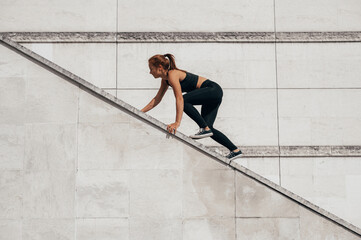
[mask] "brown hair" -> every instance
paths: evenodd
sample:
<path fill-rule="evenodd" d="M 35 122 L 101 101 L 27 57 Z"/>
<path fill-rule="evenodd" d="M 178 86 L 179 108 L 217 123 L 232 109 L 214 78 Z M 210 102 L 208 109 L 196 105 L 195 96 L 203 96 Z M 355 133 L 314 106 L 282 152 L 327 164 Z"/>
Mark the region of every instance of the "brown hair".
<path fill-rule="evenodd" d="M 185 72 L 187 72 L 183 70 L 178 68 L 177 67 L 175 63 L 175 57 L 171 54 L 168 53 L 163 55 L 158 54 L 153 56 L 148 60 L 149 64 L 156 67 L 161 66 L 166 70 L 171 70 L 176 69 Z M 165 59 L 168 58 L 169 60 Z"/>

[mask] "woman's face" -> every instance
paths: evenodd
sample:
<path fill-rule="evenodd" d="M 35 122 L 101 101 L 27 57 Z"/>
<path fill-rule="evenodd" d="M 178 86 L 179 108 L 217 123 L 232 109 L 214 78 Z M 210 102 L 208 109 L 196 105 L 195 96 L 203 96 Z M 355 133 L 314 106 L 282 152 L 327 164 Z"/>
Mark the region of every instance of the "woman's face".
<path fill-rule="evenodd" d="M 162 68 L 160 67 L 156 67 L 150 64 L 149 63 L 150 74 L 152 74 L 154 78 L 159 78 L 161 73 L 160 69 Z"/>

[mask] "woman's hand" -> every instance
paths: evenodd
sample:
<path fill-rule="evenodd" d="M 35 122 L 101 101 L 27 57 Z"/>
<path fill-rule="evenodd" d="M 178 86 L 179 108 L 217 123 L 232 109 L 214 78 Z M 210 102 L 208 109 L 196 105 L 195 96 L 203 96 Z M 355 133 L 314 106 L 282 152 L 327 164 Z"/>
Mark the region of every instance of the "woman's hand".
<path fill-rule="evenodd" d="M 175 135 L 177 130 L 177 129 L 180 125 L 181 124 L 176 122 L 171 124 L 170 123 L 167 127 L 167 131 L 170 133 L 173 133 L 173 131 Z"/>

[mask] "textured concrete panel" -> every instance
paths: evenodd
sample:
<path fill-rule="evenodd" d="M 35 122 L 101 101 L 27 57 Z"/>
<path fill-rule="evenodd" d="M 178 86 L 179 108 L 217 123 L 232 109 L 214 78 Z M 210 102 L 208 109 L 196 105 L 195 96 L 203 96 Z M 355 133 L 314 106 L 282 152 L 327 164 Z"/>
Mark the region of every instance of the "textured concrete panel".
<path fill-rule="evenodd" d="M 74 170 L 77 156 L 77 128 L 76 124 L 26 124 L 25 149 L 25 156 L 24 169 L 29 170 Z"/>
<path fill-rule="evenodd" d="M 358 190 L 361 186 L 361 163 L 360 158 L 281 158 L 281 172 L 282 186 L 312 202 L 322 207 L 326 210 L 358 226 L 361 226 L 359 214 L 353 214 L 361 211 L 359 204 L 361 199 L 361 195 Z"/>
<path fill-rule="evenodd" d="M 228 170 L 228 167 L 219 163 L 215 161 L 210 161 L 209 156 L 202 154 L 201 154 L 195 149 L 187 146 L 183 146 L 183 170 L 188 172 L 200 170 Z"/>
<path fill-rule="evenodd" d="M 81 91 L 79 94 L 79 123 L 127 123 L 130 121 L 131 117 L 127 114 L 121 110 L 115 108 L 109 104 L 94 97 L 85 91 Z"/>
<path fill-rule="evenodd" d="M 130 226 L 129 230 L 130 232 L 130 239 L 135 240 L 146 240 L 150 239 L 163 240 L 183 240 L 182 235 L 182 228 L 183 224 L 182 219 L 178 218 L 174 219 L 160 219 L 138 218 L 130 218 Z"/>
<path fill-rule="evenodd" d="M 300 235 L 299 218 L 266 218 L 262 219 L 252 218 L 237 218 L 237 240 L 244 240 L 248 239 L 257 240 L 262 240 L 267 239 L 271 240 L 275 239 L 280 240 L 294 240 L 307 239 L 305 238 L 301 238 Z"/>
<path fill-rule="evenodd" d="M 225 88 L 273 88 L 276 86 L 275 59 L 275 48 L 274 44 L 241 44 L 219 43 L 208 44 L 194 43 L 162 44 L 158 43 L 150 44 L 118 44 L 118 73 L 117 84 L 118 88 L 158 88 L 160 84 L 160 79 L 156 79 L 149 74 L 148 59 L 156 54 L 163 54 L 170 53 L 174 55 L 177 67 L 212 80 L 218 83 Z"/>
<path fill-rule="evenodd" d="M 82 44 L 77 43 L 57 44 L 58 43 L 40 44 L 35 43 L 33 44 L 22 44 L 26 47 L 38 54 L 84 79 L 100 88 L 116 88 L 116 44 L 96 44 L 92 43 Z"/>
<path fill-rule="evenodd" d="M 233 218 L 199 218 L 195 219 L 186 219 L 183 224 L 183 240 L 190 240 L 205 239 L 216 240 L 220 239 L 225 240 L 235 240 L 235 219 Z"/>
<path fill-rule="evenodd" d="M 0 124 L 0 169 L 3 170 L 5 169 L 10 170 L 23 169 L 24 154 L 25 130 L 25 125 L 16 125 Z"/>
<path fill-rule="evenodd" d="M 361 71 L 359 67 L 361 64 L 361 43 L 330 43 L 326 44 L 318 43 L 313 44 L 278 44 L 277 49 L 277 69 L 278 83 L 280 88 L 361 88 L 361 83 L 360 79 Z"/>
<path fill-rule="evenodd" d="M 129 226 L 128 219 L 124 218 L 115 218 L 109 219 L 78 219 L 76 223 L 76 240 L 96 240 L 101 239 L 114 240 L 118 240 L 120 239 L 125 240 L 129 240 Z"/>
<path fill-rule="evenodd" d="M 137 31 L 141 32 L 148 31 L 246 31 L 273 31 L 274 9 L 272 1 L 261 0 L 256 2 L 248 0 L 242 2 L 234 0 L 225 2 L 220 0 L 204 1 L 195 2 L 188 0 L 180 2 L 178 1 L 167 1 L 147 2 L 140 0 L 129 2 L 119 1 L 118 26 L 118 31 L 122 32 Z"/>
<path fill-rule="evenodd" d="M 150 128 L 143 124 L 137 121 L 132 121 L 129 127 L 130 129 L 128 133 L 127 140 L 118 144 L 122 144 L 126 150 L 124 152 L 124 159 L 126 159 L 126 168 L 129 169 L 170 169 L 179 170 L 182 168 L 183 144 L 171 138 L 168 138 L 166 134 L 160 132 L 155 129 Z M 151 155 L 158 155 L 161 151 L 161 154 L 155 158 L 150 158 Z"/>
<path fill-rule="evenodd" d="M 258 174 L 272 181 L 277 184 L 279 184 L 280 180 L 279 172 L 279 158 L 269 158 L 266 157 L 262 158 L 242 158 L 236 159 L 233 161 Z"/>
<path fill-rule="evenodd" d="M 187 172 L 183 172 L 184 176 L 183 195 L 183 216 L 187 218 L 202 217 L 234 217 L 235 213 L 235 204 L 234 200 L 235 198 L 234 171 L 230 170 L 195 170 Z"/>
<path fill-rule="evenodd" d="M 1 171 L 0 174 L 0 219 L 16 219 L 22 217 L 22 207 L 23 193 L 22 172 L 20 171 Z M 1 234 L 0 237 L 1 240 Z"/>
<path fill-rule="evenodd" d="M 184 158 L 182 148 L 184 143 L 198 150 L 198 154 L 194 153 L 191 158 L 195 158 L 195 164 L 199 154 L 206 154 L 210 156 L 210 160 L 216 160 L 227 164 L 230 170 L 221 170 L 210 168 L 194 168 L 189 171 L 180 164 L 174 169 L 141 169 L 133 170 L 123 168 L 104 170 L 100 169 L 73 171 L 52 171 L 46 170 L 30 172 L 24 172 L 23 180 L 23 217 L 26 221 L 34 219 L 44 221 L 48 219 L 62 219 L 73 220 L 77 218 L 88 217 L 94 219 L 107 219 L 112 218 L 173 220 L 180 219 L 185 222 L 189 220 L 204 220 L 201 218 L 194 218 L 190 219 L 183 216 L 185 194 L 183 190 L 198 194 L 199 198 L 193 201 L 200 206 L 209 205 L 209 215 L 220 214 L 215 209 L 223 207 L 222 211 L 227 213 L 229 204 L 237 204 L 237 211 L 233 211 L 237 216 L 247 218 L 256 218 L 260 222 L 277 218 L 289 218 L 293 219 L 304 218 L 299 213 L 299 209 L 305 207 L 312 209 L 312 217 L 318 218 L 320 229 L 338 234 L 339 229 L 328 228 L 327 224 L 334 226 L 332 222 L 336 222 L 361 235 L 359 229 L 332 214 L 245 168 L 234 162 L 229 163 L 223 158 L 197 142 L 189 139 L 181 133 L 177 133 L 163 148 L 174 145 L 176 150 L 180 147 L 180 151 L 175 153 L 182 163 Z M 93 96 L 110 101 L 127 111 L 131 112 L 133 117 L 130 123 L 113 121 L 91 123 L 85 122 L 80 125 L 89 127 L 96 126 L 94 131 L 82 138 L 78 137 L 77 141 L 85 143 L 89 149 L 92 141 L 85 142 L 86 138 L 99 138 L 108 143 L 99 146 L 122 144 L 128 140 L 119 136 L 128 134 L 138 136 L 143 142 L 147 139 L 155 145 L 160 143 L 154 139 L 166 138 L 165 125 L 90 84 L 66 71 L 38 57 L 20 46 L 5 40 L 6 43 L 46 64 L 59 74 L 65 75 L 81 86 L 80 90 L 68 84 L 62 85 L 58 83 L 59 78 L 49 78 L 50 82 L 54 79 L 54 86 L 72 93 L 78 98 L 78 92 L 83 90 L 92 91 Z M 208 224 L 210 217 L 197 226 L 191 226 L 187 232 L 187 236 L 194 237 L 191 232 L 217 239 L 235 238 L 235 215 L 228 217 L 222 214 L 214 219 L 231 220 L 225 224 Z M 29 64 L 28 74 L 32 75 L 34 80 L 43 83 L 38 66 Z M 78 108 L 78 102 L 67 101 L 63 104 L 55 104 L 53 108 L 73 107 Z M 120 150 L 116 147 L 105 148 L 104 152 L 109 152 L 112 157 Z M 213 207 L 216 202 L 223 202 L 216 194 L 223 196 L 227 206 Z M 290 227 L 284 227 L 280 223 L 276 229 L 285 235 Z M 149 158 L 157 158 L 163 153 L 148 151 Z M 59 118 L 57 123 L 64 124 L 68 123 L 67 119 Z M 46 124 L 54 123 L 52 117 L 44 120 Z M 325 228 L 322 224 L 321 217 L 325 217 L 327 222 Z M 43 101 L 48 101 L 49 97 L 39 94 Z M 46 226 L 35 231 L 39 232 L 50 228 Z M 343 236 L 349 234 L 348 230 L 343 229 Z M 317 171 L 321 173 L 327 172 L 320 167 Z M 44 91 L 43 84 L 37 90 Z M 147 158 L 140 158 L 140 161 L 147 161 Z M 232 179 L 226 172 L 232 172 Z M 75 113 L 76 121 L 78 120 L 78 112 Z M 96 140 L 95 144 L 100 144 L 101 140 Z M 232 200 L 228 200 L 230 195 L 234 195 Z M 120 129 L 116 126 L 128 126 Z M 24 57 L 22 62 L 29 62 Z M 226 186 L 233 185 L 231 190 Z M 301 225 L 301 240 L 302 238 L 302 223 Z M 304 220 L 308 223 L 307 215 Z M 350 178 L 350 182 L 357 178 Z M 125 152 L 133 150 L 124 149 Z M 36 90 L 37 83 L 33 87 Z"/>
<path fill-rule="evenodd" d="M 287 198 L 274 191 L 264 187 L 264 186 L 247 177 L 237 174 L 236 177 L 236 217 L 299 217 L 299 206 Z"/>
<path fill-rule="evenodd" d="M 27 77 L 26 102 L 25 114 L 27 123 L 53 123 L 57 122 L 68 123 L 76 123 L 78 114 L 78 97 L 79 89 L 70 83 L 40 68 L 35 71 L 43 70 L 43 75 L 36 78 L 32 77 Z"/>
<path fill-rule="evenodd" d="M 23 239 L 50 240 L 48 239 L 57 240 L 75 240 L 75 228 L 74 219 L 31 219 L 23 221 Z"/>
<path fill-rule="evenodd" d="M 78 125 L 78 136 L 79 140 L 78 149 L 78 164 L 79 169 L 123 169 L 125 166 L 125 161 L 124 154 L 126 151 L 127 143 L 129 140 L 129 133 L 128 135 L 129 123 L 83 123 Z"/>
<path fill-rule="evenodd" d="M 10 239 L 15 240 L 22 240 L 22 221 L 20 220 L 0 220 L 0 239 L 2 240 L 6 240 Z"/>
<path fill-rule="evenodd" d="M 275 0 L 275 14 L 277 31 L 293 31 L 297 32 L 308 31 L 361 31 L 361 3 L 357 0 L 297 0 L 292 2 L 285 0 Z"/>
<path fill-rule="evenodd" d="M 361 100 L 361 91 L 356 89 L 344 90 L 341 89 L 337 90 L 326 89 L 322 90 L 316 89 L 300 89 L 296 90 L 279 90 L 279 97 L 280 136 L 280 145 L 359 145 L 361 137 L 361 111 L 358 104 Z"/>
<path fill-rule="evenodd" d="M 74 204 L 75 180 L 75 176 L 74 171 L 37 171 L 35 172 L 25 172 L 24 175 L 23 214 L 24 218 L 74 218 L 75 216 Z"/>
<path fill-rule="evenodd" d="M 76 189 L 77 189 L 76 195 L 77 207 L 77 217 L 81 218 L 85 218 L 89 217 L 94 218 L 112 218 L 129 217 L 129 174 L 125 171 L 87 170 L 89 171 L 79 171 L 77 175 Z"/>
<path fill-rule="evenodd" d="M 178 170 L 132 170 L 130 178 L 130 216 L 137 218 L 153 218 L 157 219 L 174 218 L 182 218 L 182 173 Z"/>
<path fill-rule="evenodd" d="M 74 2 L 70 0 L 60 1 L 49 1 L 33 0 L 29 1 L 25 0 L 16 1 L 6 0 L 1 1 L 0 18 L 0 31 L 86 31 L 116 31 L 116 12 L 117 0 L 106 0 L 101 2 L 94 0 L 79 0 Z"/>
<path fill-rule="evenodd" d="M 326 239 L 340 239 L 355 240 L 360 238 L 343 229 L 343 228 L 328 221 L 323 218 L 316 215 L 308 210 L 302 208 L 300 211 L 300 231 L 301 239 L 323 240 Z"/>
<path fill-rule="evenodd" d="M 0 85 L 1 83 L 0 94 L 1 98 L 0 105 L 0 112 L 1 116 L 0 121 L 1 124 L 7 124 L 5 123 L 11 124 L 20 123 L 18 124 L 24 123 L 25 119 L 25 91 L 26 85 L 24 79 L 19 77 L 8 77 L 2 76 L 4 77 L 0 77 Z M 1 68 L 2 63 L 0 61 L 0 75 L 2 75 L 2 66 Z M 5 71 L 10 73 L 10 70 Z M 14 76 L 16 74 L 13 72 Z"/>

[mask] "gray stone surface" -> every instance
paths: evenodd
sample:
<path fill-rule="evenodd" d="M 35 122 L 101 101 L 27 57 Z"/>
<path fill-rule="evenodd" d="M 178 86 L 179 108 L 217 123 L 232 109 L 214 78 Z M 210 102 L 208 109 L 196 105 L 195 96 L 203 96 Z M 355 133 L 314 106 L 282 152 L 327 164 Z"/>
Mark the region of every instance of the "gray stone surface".
<path fill-rule="evenodd" d="M 247 240 L 245 239 L 260 240 L 266 239 L 273 240 L 290 240 L 313 239 L 311 238 L 301 238 L 299 222 L 299 218 L 265 218 L 261 219 L 257 218 L 237 218 L 237 240 Z"/>
<path fill-rule="evenodd" d="M 73 240 L 76 232 L 75 228 L 74 219 L 28 219 L 23 222 L 22 232 L 23 231 L 23 239 L 28 239 L 47 240 L 51 239 L 58 240 Z"/>
<path fill-rule="evenodd" d="M 74 197 L 75 187 L 75 175 L 74 171 L 27 171 L 23 173 L 23 189 L 19 190 L 23 193 L 22 215 L 24 219 L 32 219 L 36 218 L 40 219 L 53 218 L 66 218 L 70 219 L 75 217 L 75 201 Z"/>
<path fill-rule="evenodd" d="M 230 210 L 221 206 L 215 206 L 219 196 L 224 196 L 224 201 L 230 204 L 237 204 L 234 188 L 235 177 L 240 177 L 243 181 L 237 181 L 237 188 L 248 190 L 240 192 L 252 193 L 256 198 L 253 204 L 248 204 L 249 208 L 243 211 L 250 215 L 262 215 L 261 222 L 268 216 L 276 216 L 281 218 L 291 216 L 307 221 L 307 216 L 297 213 L 297 209 L 313 209 L 312 218 L 318 218 L 324 217 L 326 222 L 319 221 L 320 229 L 327 231 L 334 231 L 333 226 L 340 225 L 348 228 L 329 234 L 337 234 L 354 237 L 353 232 L 361 236 L 361 231 L 356 227 L 289 191 L 234 162 L 230 163 L 217 153 L 190 139 L 183 134 L 179 132 L 166 143 L 176 148 L 191 147 L 197 151 L 192 158 L 197 158 L 197 155 L 207 155 L 210 161 L 215 160 L 228 166 L 228 170 L 216 169 L 192 169 L 188 172 L 180 165 L 176 165 L 174 169 L 120 169 L 101 169 L 70 171 L 52 171 L 47 169 L 39 171 L 23 171 L 24 187 L 18 194 L 23 193 L 23 219 L 48 219 L 103 218 L 139 218 L 146 219 L 153 218 L 161 220 L 168 219 L 181 219 L 188 222 L 183 216 L 183 212 L 191 211 L 185 208 L 184 200 L 190 192 L 195 205 L 202 206 L 205 211 L 200 213 L 201 218 L 192 218 L 189 222 L 193 221 L 198 224 L 189 224 L 183 231 L 183 236 L 194 237 L 193 232 L 210 239 L 234 239 L 236 227 L 235 216 L 229 216 Z M 52 83 L 64 93 L 69 92 L 67 96 L 76 96 L 75 100 L 79 98 L 79 92 L 85 91 L 100 101 L 105 101 L 123 112 L 129 113 L 132 117 L 129 131 L 125 128 L 120 131 L 132 134 L 138 133 L 141 141 L 150 141 L 154 144 L 161 144 L 156 139 L 166 137 L 164 124 L 67 71 L 9 40 L 4 40 L 6 45 L 19 51 L 33 61 L 45 64 L 47 68 L 61 76 L 56 78 L 49 78 L 48 84 Z M 79 125 L 77 116 L 79 111 L 72 110 L 74 105 L 78 108 L 79 101 L 68 101 L 73 97 L 66 97 L 64 102 L 56 101 L 47 94 L 39 94 L 43 101 L 52 101 L 55 113 L 64 108 L 69 107 L 73 119 Z M 29 90 L 34 97 L 37 91 L 41 93 L 44 88 L 44 79 L 32 78 L 35 83 Z M 30 73 L 36 76 L 40 73 L 38 66 L 19 55 L 16 61 L 29 63 Z M 28 119 L 29 123 L 33 123 L 34 119 L 42 123 L 53 123 L 55 117 L 43 117 L 37 116 L 34 111 L 33 117 Z M 113 132 L 109 131 L 98 131 L 97 137 L 102 138 L 107 142 L 107 136 L 121 136 L 116 130 Z M 129 124 L 112 120 L 102 124 L 107 128 L 118 125 L 125 125 Z M 263 202 L 267 197 L 274 202 L 274 209 L 257 203 Z M 279 221 L 271 230 L 277 228 L 283 236 L 288 234 Z M 157 158 L 162 152 L 148 152 L 149 158 Z M 58 121 L 64 124 L 70 120 L 60 115 Z M 45 231 L 52 228 L 44 224 L 37 232 Z M 117 152 L 117 148 L 105 149 L 113 154 Z M 264 214 L 256 209 L 261 205 L 264 209 Z M 139 158 L 139 161 L 146 162 L 147 158 Z M 179 225 L 175 224 L 172 228 L 179 229 Z M 288 222 L 285 226 L 295 226 Z M 103 126 L 99 122 L 94 124 L 98 126 Z M 281 211 L 284 205 L 287 211 Z M 36 103 L 43 102 L 37 98 Z M 39 109 L 37 115 L 43 114 Z M 84 142 L 83 138 L 76 141 Z M 196 233 L 195 228 L 201 230 Z M 118 141 L 127 141 L 122 138 Z M 182 154 L 179 161 L 183 160 Z M 13 231 L 9 226 L 8 231 Z M 300 231 L 302 237 L 302 225 Z M 64 84 L 59 83 L 64 80 Z M 284 200 L 284 204 L 280 204 Z"/>
<path fill-rule="evenodd" d="M 113 240 L 117 240 L 121 239 L 126 240 L 132 239 L 129 236 L 129 220 L 126 218 L 108 218 L 110 219 L 92 218 L 88 219 L 84 218 L 85 219 L 77 219 L 76 226 L 76 240 L 95 240 L 102 239 Z"/>
<path fill-rule="evenodd" d="M 105 170 L 80 170 L 77 174 L 76 188 L 77 216 L 79 218 L 114 218 L 129 217 L 129 174 L 127 171 Z"/>

